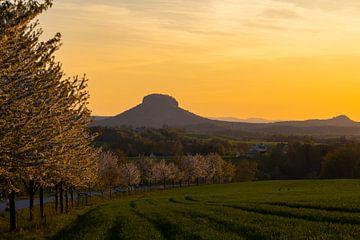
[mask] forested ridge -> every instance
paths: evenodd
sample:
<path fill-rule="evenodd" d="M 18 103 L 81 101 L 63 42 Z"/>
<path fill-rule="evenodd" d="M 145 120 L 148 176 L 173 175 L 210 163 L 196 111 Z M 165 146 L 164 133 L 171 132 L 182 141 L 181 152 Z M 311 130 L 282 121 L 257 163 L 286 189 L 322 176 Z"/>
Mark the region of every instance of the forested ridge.
<path fill-rule="evenodd" d="M 323 139 L 300 136 L 273 136 L 262 142 L 258 140 L 241 140 L 218 136 L 193 134 L 181 129 L 165 127 L 159 129 L 151 128 L 134 128 L 125 126 L 118 128 L 94 127 L 90 130 L 98 135 L 93 143 L 98 147 L 102 147 L 130 159 L 136 159 L 148 156 L 153 156 L 159 159 L 163 158 L 172 160 L 182 156 L 198 154 L 206 155 L 213 153 L 220 155 L 240 168 L 247 169 L 239 171 L 246 175 L 246 179 L 279 179 L 334 178 L 356 178 L 360 176 L 360 171 L 359 167 L 360 159 L 359 153 L 360 145 L 357 139 L 343 137 L 328 139 Z M 260 143 L 266 145 L 267 151 L 262 153 L 249 154 L 253 146 Z M 245 179 L 242 175 L 237 179 Z M 251 171 L 251 176 L 245 171 Z"/>

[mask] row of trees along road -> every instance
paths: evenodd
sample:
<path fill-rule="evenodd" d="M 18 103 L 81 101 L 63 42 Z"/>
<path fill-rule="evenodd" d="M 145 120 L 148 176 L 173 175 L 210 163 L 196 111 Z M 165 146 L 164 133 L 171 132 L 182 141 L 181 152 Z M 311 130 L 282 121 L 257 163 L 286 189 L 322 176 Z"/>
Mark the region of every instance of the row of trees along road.
<path fill-rule="evenodd" d="M 16 229 L 15 206 L 15 192 L 25 191 L 30 197 L 30 222 L 33 218 L 34 196 L 39 189 L 41 197 L 44 187 L 58 187 L 61 197 L 64 191 L 90 184 L 96 176 L 95 152 L 91 145 L 92 138 L 87 129 L 90 118 L 90 113 L 87 107 L 88 95 L 85 77 L 66 78 L 61 68 L 61 64 L 55 61 L 54 56 L 60 45 L 60 33 L 45 42 L 40 40 L 43 31 L 38 27 L 38 21 L 34 20 L 39 14 L 51 7 L 53 1 L 47 0 L 43 4 L 33 0 L 19 1 L 0 0 L 0 178 L 1 186 L 7 194 L 10 204 L 10 221 L 11 229 Z M 41 215 L 44 216 L 42 205 L 42 211 Z"/>
<path fill-rule="evenodd" d="M 141 183 L 147 184 L 163 183 L 165 188 L 167 181 L 190 184 L 201 179 L 206 182 L 230 180 L 236 173 L 233 165 L 223 160 L 220 156 L 213 154 L 206 156 L 199 155 L 183 157 L 175 162 L 158 161 L 150 158 L 144 158 L 135 162 L 124 161 L 112 153 L 94 149 L 92 145 L 94 138 L 87 127 L 90 122 L 90 112 L 87 107 L 89 95 L 87 91 L 87 79 L 78 77 L 66 78 L 59 62 L 55 61 L 54 54 L 59 48 L 61 36 L 57 34 L 47 41 L 41 41 L 42 31 L 38 26 L 37 16 L 52 6 L 51 0 L 40 3 L 34 0 L 0 0 L 0 188 L 0 192 L 5 192 L 10 204 L 10 230 L 16 230 L 16 213 L 15 198 L 17 193 L 27 194 L 29 198 L 29 220 L 33 222 L 35 194 L 39 193 L 40 203 L 40 216 L 44 219 L 44 188 L 55 189 L 55 205 L 57 211 L 60 204 L 60 213 L 64 212 L 63 197 L 73 193 L 74 189 L 106 189 L 110 190 L 115 186 L 129 186 Z"/>
<path fill-rule="evenodd" d="M 200 155 L 191 155 L 179 158 L 173 162 L 146 157 L 138 159 L 137 161 L 131 161 L 121 160 L 122 158 L 109 151 L 101 153 L 99 161 L 99 179 L 98 184 L 101 189 L 109 189 L 110 195 L 114 186 L 123 186 L 127 187 L 139 184 L 151 186 L 153 184 L 162 184 L 165 189 L 166 184 L 170 182 L 173 186 L 176 182 L 181 187 L 184 183 L 189 185 L 195 181 L 198 185 L 200 180 L 205 183 L 219 183 L 232 181 L 236 172 L 236 167 L 216 154 L 211 154 L 206 156 Z"/>

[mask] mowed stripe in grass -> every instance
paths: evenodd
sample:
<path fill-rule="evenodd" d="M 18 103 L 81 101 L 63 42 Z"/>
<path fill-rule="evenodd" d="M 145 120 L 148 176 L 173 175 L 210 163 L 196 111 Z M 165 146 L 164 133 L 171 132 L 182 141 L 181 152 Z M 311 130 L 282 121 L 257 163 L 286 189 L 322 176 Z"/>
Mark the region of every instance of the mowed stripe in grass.
<path fill-rule="evenodd" d="M 266 209 L 251 205 L 241 207 L 235 206 L 236 211 L 229 210 L 228 206 L 222 206 L 212 205 L 205 208 L 198 206 L 183 214 L 190 215 L 195 218 L 198 217 L 207 218 L 214 222 L 219 222 L 228 227 L 227 231 L 232 231 L 244 235 L 248 239 L 335 239 L 339 239 L 340 235 L 344 239 L 358 239 L 360 235 L 360 228 L 352 223 L 347 224 L 346 221 L 353 221 L 353 219 L 347 220 L 348 216 L 335 216 L 329 217 L 331 221 L 319 221 L 319 219 L 329 220 L 323 216 L 323 213 L 313 212 L 313 216 L 302 213 L 299 216 L 294 213 L 289 213 L 282 211 L 273 213 L 274 209 Z M 350 216 L 357 220 L 358 216 L 354 215 Z M 315 217 L 318 213 L 320 217 Z M 313 223 L 313 217 L 316 221 Z M 342 218 L 346 219 L 339 221 Z"/>
<path fill-rule="evenodd" d="M 280 181 L 204 186 L 169 190 L 138 196 L 126 197 L 95 208 L 80 216 L 66 228 L 54 235 L 51 239 L 197 239 L 319 239 L 359 239 L 360 233 L 360 181 L 352 180 L 340 180 L 338 181 Z"/>
<path fill-rule="evenodd" d="M 96 208 L 83 215 L 79 216 L 77 220 L 67 228 L 56 234 L 52 239 L 130 239 L 163 239 L 160 233 L 154 229 L 153 225 L 143 218 L 137 216 L 137 214 L 133 213 L 130 208 L 127 201 L 115 201 L 110 204 Z"/>
<path fill-rule="evenodd" d="M 185 215 L 181 214 L 176 210 L 180 209 L 184 209 L 180 206 L 174 207 L 170 202 L 161 204 L 162 211 L 160 211 L 155 206 L 139 205 L 138 208 L 132 210 L 140 216 L 146 219 L 154 225 L 156 229 L 160 231 L 165 239 L 217 239 L 221 238 L 232 239 L 246 239 L 236 235 L 223 231 L 219 231 L 215 228 L 211 226 L 213 224 L 206 219 L 200 219 L 194 218 L 190 215 Z"/>
<path fill-rule="evenodd" d="M 239 211 L 230 211 L 221 207 L 212 206 L 210 209 L 203 209 L 197 208 L 193 211 L 192 216 L 197 217 L 208 218 L 215 222 L 219 222 L 227 227 L 228 231 L 230 231 L 244 235 L 248 239 L 358 239 L 359 234 L 359 228 L 352 225 L 336 224 L 324 222 L 323 223 L 308 221 L 303 219 L 282 217 L 274 215 L 264 215 L 259 213 L 237 210 Z"/>

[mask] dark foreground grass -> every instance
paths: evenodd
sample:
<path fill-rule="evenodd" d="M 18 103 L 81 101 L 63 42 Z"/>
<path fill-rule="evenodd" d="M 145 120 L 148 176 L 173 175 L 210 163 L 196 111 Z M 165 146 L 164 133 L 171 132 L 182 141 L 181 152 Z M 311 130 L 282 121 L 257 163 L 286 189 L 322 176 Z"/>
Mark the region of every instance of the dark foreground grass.
<path fill-rule="evenodd" d="M 360 239 L 360 181 L 352 180 L 339 180 L 335 181 L 278 181 L 216 185 L 177 189 L 126 197 L 63 217 L 58 222 L 62 227 L 52 227 L 51 230 L 38 232 L 38 238 L 53 239 L 152 239 L 258 239 Z"/>

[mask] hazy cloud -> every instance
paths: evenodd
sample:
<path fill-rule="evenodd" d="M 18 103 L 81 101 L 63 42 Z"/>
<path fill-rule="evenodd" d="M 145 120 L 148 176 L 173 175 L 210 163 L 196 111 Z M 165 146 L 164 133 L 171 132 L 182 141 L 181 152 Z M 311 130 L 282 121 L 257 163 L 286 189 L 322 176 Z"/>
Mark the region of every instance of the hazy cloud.
<path fill-rule="evenodd" d="M 245 23 L 243 26 L 250 28 L 259 29 L 268 30 L 283 31 L 287 29 L 285 28 L 274 24 L 259 22 L 255 22 L 255 21 L 253 22 Z"/>
<path fill-rule="evenodd" d="M 299 14 L 291 10 L 287 9 L 276 9 L 270 8 L 266 10 L 260 15 L 261 17 L 270 18 L 288 19 L 298 19 L 303 18 Z"/>
<path fill-rule="evenodd" d="M 358 0 L 340 0 L 342 1 L 336 0 L 272 0 L 275 2 L 280 2 L 292 4 L 302 8 L 309 9 L 319 9 L 331 11 L 336 10 L 342 9 L 346 8 L 355 10 L 360 10 L 360 1 Z"/>
<path fill-rule="evenodd" d="M 348 52 L 352 45 L 360 38 L 358 28 L 360 22 L 355 15 L 347 12 L 321 11 L 314 8 L 325 7 L 328 2 L 332 7 L 344 5 L 343 3 L 327 0 L 255 0 L 251 1 L 239 0 L 202 0 L 198 1 L 190 0 L 63 0 L 56 2 L 51 11 L 53 15 L 48 18 L 49 26 L 54 27 L 63 33 L 65 40 L 69 40 L 64 45 L 72 49 L 91 48 L 105 59 L 117 56 L 125 61 L 133 56 L 161 61 L 181 58 L 185 61 L 202 61 L 206 60 L 233 57 L 275 57 L 285 55 L 311 55 L 332 52 Z M 357 5 L 355 1 L 343 0 L 353 6 Z"/>

